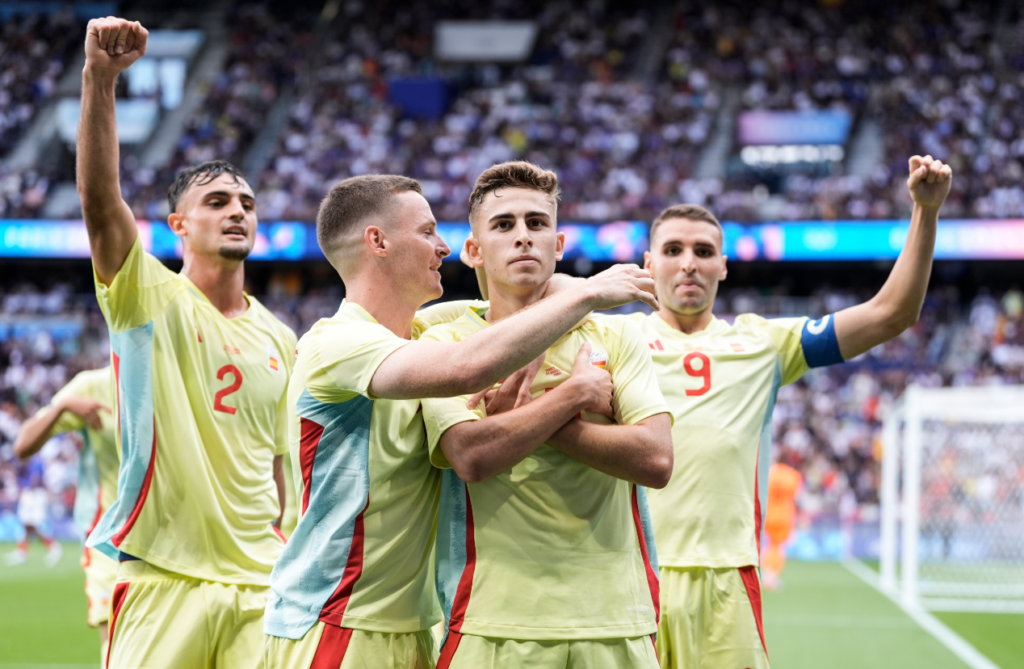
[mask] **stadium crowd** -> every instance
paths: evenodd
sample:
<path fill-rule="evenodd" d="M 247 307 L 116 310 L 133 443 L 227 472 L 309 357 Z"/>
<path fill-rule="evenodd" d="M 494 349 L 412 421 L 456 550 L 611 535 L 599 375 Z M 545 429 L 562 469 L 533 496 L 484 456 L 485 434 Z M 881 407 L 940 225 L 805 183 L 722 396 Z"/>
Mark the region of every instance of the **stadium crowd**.
<path fill-rule="evenodd" d="M 877 520 L 882 418 L 910 382 L 931 386 L 1024 383 L 1024 293 L 1015 289 L 998 296 L 982 293 L 965 304 L 953 289 L 935 289 L 929 294 L 919 324 L 902 336 L 843 365 L 810 371 L 802 380 L 781 389 L 773 418 L 773 458 L 797 466 L 806 481 L 799 505 L 808 522 L 873 522 Z M 52 395 L 80 370 L 106 365 L 109 355 L 105 325 L 92 295 L 76 295 L 65 285 L 43 292 L 21 285 L 0 297 L 0 538 L 10 540 L 19 529 L 14 516 L 20 490 L 38 473 L 48 492 L 53 529 L 67 538 L 74 535 L 70 517 L 74 499 L 78 445 L 75 436 L 57 437 L 27 464 L 17 462 L 11 446 L 21 422 L 49 402 Z M 795 299 L 737 289 L 721 293 L 717 310 L 720 318 L 751 311 L 771 316 L 789 315 L 793 308 L 819 313 L 830 313 L 861 301 L 866 295 L 823 290 L 809 298 Z M 326 289 L 299 297 L 280 287 L 292 280 L 272 277 L 262 301 L 301 336 L 319 319 L 335 312 L 341 295 Z"/>
<path fill-rule="evenodd" d="M 563 178 L 564 218 L 579 220 L 650 219 L 667 204 L 682 199 L 711 207 L 723 220 L 877 218 L 905 217 L 910 207 L 901 178 L 908 155 L 921 149 L 950 164 L 959 176 L 945 209 L 946 217 L 1024 217 L 1024 119 L 1014 103 L 1022 89 L 1021 16 L 1012 12 L 999 27 L 988 4 L 914 2 L 897 8 L 885 4 L 818 6 L 772 1 L 751 9 L 737 2 L 707 7 L 683 3 L 671 16 L 671 33 L 653 77 L 641 80 L 648 38 L 658 33 L 654 9 L 642 5 L 625 9 L 595 0 L 585 12 L 573 11 L 571 2 L 506 4 L 413 3 L 391 17 L 364 3 L 350 3 L 329 38 L 317 41 L 311 16 L 278 17 L 263 5 L 242 5 L 230 13 L 231 48 L 225 65 L 187 125 L 171 160 L 159 170 L 142 169 L 130 155 L 123 163 L 124 194 L 140 219 L 165 216 L 164 186 L 178 169 L 216 155 L 242 164 L 273 103 L 288 89 L 298 94 L 269 166 L 257 176 L 264 219 L 311 219 L 329 184 L 352 174 L 388 171 L 421 178 L 440 220 L 463 220 L 470 177 L 496 161 L 520 156 L 556 170 Z M 713 132 L 727 90 L 739 96 L 738 110 L 847 109 L 854 117 L 853 135 L 869 120 L 879 125 L 882 153 L 871 174 L 849 175 L 839 163 L 751 169 L 741 163 L 734 145 L 725 178 L 694 178 L 695 167 Z M 10 19 L 0 30 L 0 77 L 18 84 L 0 88 L 0 157 L 52 91 L 74 45 L 67 13 Z M 529 61 L 513 66 L 465 66 L 440 62 L 432 55 L 433 24 L 443 18 L 526 18 L 537 20 L 539 38 Z M 451 104 L 439 119 L 409 117 L 387 97 L 391 79 L 436 76 L 446 80 Z M 0 173 L 0 214 L 12 216 L 38 216 L 50 182 L 45 176 Z"/>

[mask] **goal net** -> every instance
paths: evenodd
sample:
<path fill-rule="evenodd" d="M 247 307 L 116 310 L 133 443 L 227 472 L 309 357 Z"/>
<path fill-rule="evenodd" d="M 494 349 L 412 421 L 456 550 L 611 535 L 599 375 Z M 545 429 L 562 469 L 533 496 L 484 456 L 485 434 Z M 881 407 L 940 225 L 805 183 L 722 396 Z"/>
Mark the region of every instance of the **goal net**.
<path fill-rule="evenodd" d="M 1024 387 L 993 387 L 928 389 L 910 386 L 898 408 L 887 418 L 883 429 L 882 514 L 880 554 L 881 584 L 898 593 L 904 603 L 934 610 L 1024 612 Z"/>

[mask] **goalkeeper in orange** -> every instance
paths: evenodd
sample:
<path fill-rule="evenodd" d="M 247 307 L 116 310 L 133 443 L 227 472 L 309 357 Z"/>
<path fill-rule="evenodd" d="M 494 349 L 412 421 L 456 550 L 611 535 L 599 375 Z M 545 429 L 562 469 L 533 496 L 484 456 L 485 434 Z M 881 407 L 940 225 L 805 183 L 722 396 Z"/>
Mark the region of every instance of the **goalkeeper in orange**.
<path fill-rule="evenodd" d="M 762 558 L 762 567 L 761 574 L 763 586 L 771 591 L 780 586 L 780 577 L 785 565 L 786 557 L 784 547 L 794 529 L 797 515 L 796 498 L 802 486 L 803 478 L 799 471 L 785 462 L 777 462 L 771 466 L 769 472 L 768 501 L 765 520 L 765 530 L 769 540 L 767 549 Z"/>

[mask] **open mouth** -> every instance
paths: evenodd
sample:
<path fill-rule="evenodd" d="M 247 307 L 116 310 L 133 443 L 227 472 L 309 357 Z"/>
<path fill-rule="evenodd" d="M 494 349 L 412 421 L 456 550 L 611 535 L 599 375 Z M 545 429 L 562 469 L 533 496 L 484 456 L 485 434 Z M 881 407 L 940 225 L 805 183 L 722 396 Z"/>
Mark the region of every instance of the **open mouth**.
<path fill-rule="evenodd" d="M 244 239 L 247 237 L 247 229 L 243 226 L 230 226 L 223 231 L 223 235 L 234 237 L 238 237 Z"/>

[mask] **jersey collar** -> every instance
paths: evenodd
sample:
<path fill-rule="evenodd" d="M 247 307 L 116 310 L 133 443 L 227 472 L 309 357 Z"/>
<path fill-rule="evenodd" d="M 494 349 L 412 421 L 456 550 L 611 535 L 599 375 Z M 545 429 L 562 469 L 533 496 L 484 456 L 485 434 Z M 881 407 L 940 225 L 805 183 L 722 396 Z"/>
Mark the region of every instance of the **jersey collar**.
<path fill-rule="evenodd" d="M 205 295 L 187 276 L 182 273 L 177 274 L 185 283 L 187 289 L 194 298 L 209 306 L 221 316 L 224 320 L 237 321 L 247 319 L 253 311 L 254 300 L 247 293 L 243 291 L 243 296 L 247 304 L 247 309 L 242 315 L 229 319 L 222 314 L 219 309 L 213 306 L 209 299 Z"/>
<path fill-rule="evenodd" d="M 688 338 L 694 338 L 719 334 L 725 331 L 729 326 L 727 322 L 714 316 L 707 326 L 703 330 L 695 332 L 691 334 L 684 333 L 672 327 L 655 313 L 651 313 L 648 317 L 659 332 L 668 336 L 673 336 L 685 339 Z"/>
<path fill-rule="evenodd" d="M 338 311 L 337 314 L 338 315 L 347 310 L 353 313 L 358 317 L 363 320 L 370 323 L 379 324 L 370 313 L 357 303 L 351 303 L 344 299 L 343 299 Z"/>

